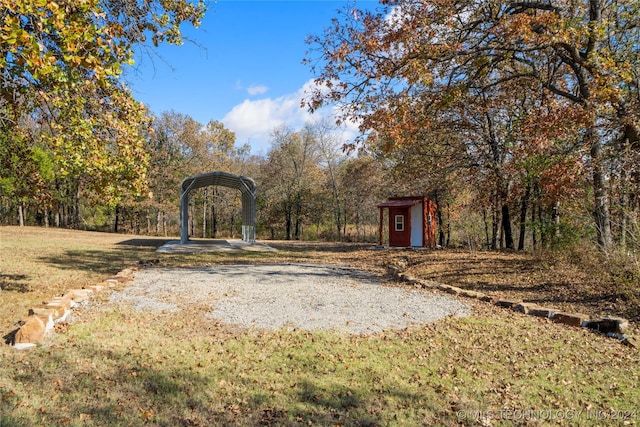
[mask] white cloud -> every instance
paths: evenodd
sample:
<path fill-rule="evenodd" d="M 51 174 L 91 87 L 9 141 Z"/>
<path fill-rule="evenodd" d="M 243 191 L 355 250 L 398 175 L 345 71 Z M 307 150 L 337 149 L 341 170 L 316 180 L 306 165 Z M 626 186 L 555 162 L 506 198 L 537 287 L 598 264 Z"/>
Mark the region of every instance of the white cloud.
<path fill-rule="evenodd" d="M 266 98 L 253 100 L 247 99 L 234 107 L 224 117 L 222 121 L 224 126 L 236 133 L 236 139 L 239 144 L 249 143 L 254 154 L 266 154 L 270 145 L 270 139 L 272 131 L 279 126 L 284 125 L 296 130 L 300 129 L 307 123 L 314 123 L 328 116 L 332 116 L 332 109 L 328 108 L 312 114 L 308 112 L 306 108 L 300 106 L 302 98 L 316 86 L 311 80 L 305 83 L 297 92 L 274 98 Z M 344 139 L 353 139 L 357 134 L 357 126 L 351 123 L 345 126 Z M 328 118 L 333 121 L 333 116 Z"/>
<path fill-rule="evenodd" d="M 258 95 L 262 95 L 268 91 L 268 87 L 264 85 L 260 85 L 255 84 L 251 85 L 247 88 L 247 93 L 252 96 Z"/>

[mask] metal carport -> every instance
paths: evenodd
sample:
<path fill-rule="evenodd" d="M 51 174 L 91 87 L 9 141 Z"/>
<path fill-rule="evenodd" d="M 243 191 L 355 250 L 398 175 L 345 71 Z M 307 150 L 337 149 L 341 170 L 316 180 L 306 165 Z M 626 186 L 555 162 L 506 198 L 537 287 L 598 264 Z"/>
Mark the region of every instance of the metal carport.
<path fill-rule="evenodd" d="M 185 244 L 189 241 L 188 228 L 188 211 L 189 193 L 193 190 L 204 187 L 211 186 L 222 186 L 239 190 L 242 194 L 242 229 L 243 241 L 250 242 L 255 242 L 256 212 L 256 185 L 253 179 L 225 172 L 218 171 L 203 174 L 186 178 L 181 182 L 180 212 L 181 228 L 180 226 L 181 244 Z"/>

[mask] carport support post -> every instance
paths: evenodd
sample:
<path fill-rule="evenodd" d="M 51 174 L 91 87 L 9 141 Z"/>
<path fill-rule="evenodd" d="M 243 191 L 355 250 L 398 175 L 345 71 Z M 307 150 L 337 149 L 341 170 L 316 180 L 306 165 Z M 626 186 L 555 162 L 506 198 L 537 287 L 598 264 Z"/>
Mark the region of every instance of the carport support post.
<path fill-rule="evenodd" d="M 193 186 L 194 186 L 195 180 L 192 180 L 186 189 L 185 189 L 181 183 L 180 208 L 180 238 L 181 236 L 180 243 L 183 244 L 187 244 L 189 239 L 188 226 L 188 206 L 189 194 Z"/>
<path fill-rule="evenodd" d="M 181 194 L 180 201 L 181 205 L 180 210 L 181 215 L 180 218 L 181 222 L 180 229 L 180 243 L 184 245 L 188 243 L 188 195 L 189 191 L 183 191 Z"/>

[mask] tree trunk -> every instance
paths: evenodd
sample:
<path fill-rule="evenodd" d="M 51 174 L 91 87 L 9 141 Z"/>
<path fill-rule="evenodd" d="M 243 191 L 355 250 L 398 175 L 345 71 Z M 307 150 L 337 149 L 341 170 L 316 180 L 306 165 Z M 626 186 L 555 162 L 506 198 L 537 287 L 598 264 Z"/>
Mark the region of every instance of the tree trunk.
<path fill-rule="evenodd" d="M 18 222 L 20 227 L 24 227 L 24 204 L 21 202 L 19 202 L 17 208 Z"/>
<path fill-rule="evenodd" d="M 207 206 L 208 202 L 207 196 L 208 196 L 206 187 L 203 191 L 203 207 L 202 222 L 203 220 L 202 227 L 202 237 L 206 239 L 207 221 L 208 210 Z"/>
<path fill-rule="evenodd" d="M 536 219 L 535 214 L 536 208 L 535 204 L 532 204 L 531 213 L 531 217 L 532 231 L 531 235 L 532 241 L 532 246 L 534 250 L 537 249 L 537 236 L 538 238 L 537 231 Z"/>
<path fill-rule="evenodd" d="M 218 224 L 217 211 L 213 202 L 211 207 L 212 225 L 212 238 L 217 238 L 218 234 Z"/>
<path fill-rule="evenodd" d="M 591 159 L 593 163 L 593 178 L 594 200 L 594 213 L 597 241 L 599 246 L 607 253 L 612 247 L 612 238 L 609 211 L 608 200 L 602 163 L 602 148 L 600 142 L 596 137 L 593 129 L 589 129 L 587 137 L 591 145 Z"/>
<path fill-rule="evenodd" d="M 438 224 L 438 245 L 442 247 L 445 247 L 445 235 L 443 217 L 442 210 L 439 204 L 436 213 Z"/>
<path fill-rule="evenodd" d="M 168 234 L 168 230 L 166 216 L 166 214 L 163 210 L 162 213 L 162 223 L 163 235 L 166 237 Z"/>
<path fill-rule="evenodd" d="M 218 211 L 216 208 L 216 202 L 219 201 L 219 196 L 218 189 L 215 185 L 213 188 L 212 186 L 211 201 L 211 226 L 212 230 L 211 235 L 213 239 L 218 237 L 219 228 Z"/>
<path fill-rule="evenodd" d="M 632 213 L 634 196 L 633 185 L 634 182 L 640 182 L 638 169 L 634 168 L 634 156 L 640 147 L 640 136 L 638 130 L 635 126 L 629 124 L 625 126 L 621 139 L 619 151 L 623 159 L 622 166 L 620 170 L 620 220 L 619 243 L 622 248 L 626 248 L 629 241 L 634 240 L 630 228 L 634 222 Z M 623 110 L 618 114 L 622 116 L 626 115 L 626 106 L 623 106 Z"/>
<path fill-rule="evenodd" d="M 285 236 L 286 240 L 291 240 L 292 238 L 292 216 L 290 210 L 285 211 Z"/>
<path fill-rule="evenodd" d="M 114 229 L 114 233 L 118 233 L 119 231 L 119 223 L 120 211 L 120 207 L 118 206 L 116 206 L 115 210 Z"/>
<path fill-rule="evenodd" d="M 335 197 L 335 202 L 336 206 L 334 210 L 335 212 L 336 228 L 338 241 L 342 241 L 343 237 L 341 236 L 343 235 L 342 230 L 341 214 L 340 203 L 338 197 Z"/>
<path fill-rule="evenodd" d="M 301 196 L 299 193 L 296 199 L 295 224 L 295 238 L 296 240 L 300 240 L 301 232 L 301 217 L 302 205 Z"/>
<path fill-rule="evenodd" d="M 626 248 L 627 244 L 627 229 L 630 222 L 628 196 L 626 173 L 623 167 L 621 173 L 620 182 L 621 180 L 620 203 L 620 229 L 619 244 L 621 248 Z"/>
<path fill-rule="evenodd" d="M 489 249 L 490 247 L 490 241 L 489 226 L 487 216 L 487 212 L 486 208 L 483 208 L 482 212 L 483 214 L 483 218 L 485 234 L 486 248 Z"/>
<path fill-rule="evenodd" d="M 530 195 L 531 187 L 529 183 L 526 188 L 525 193 L 522 199 L 521 211 L 520 216 L 520 230 L 518 247 L 518 251 L 524 250 L 526 231 L 526 219 L 528 203 Z"/>
<path fill-rule="evenodd" d="M 557 239 L 561 238 L 560 237 L 560 202 L 556 201 L 553 208 L 553 217 L 554 237 Z"/>
<path fill-rule="evenodd" d="M 500 213 L 499 209 L 494 207 L 492 214 L 492 220 L 491 249 L 494 250 L 498 249 L 499 240 L 500 222 Z"/>
<path fill-rule="evenodd" d="M 515 249 L 513 236 L 512 231 L 510 216 L 509 208 L 507 204 L 503 204 L 501 212 L 502 212 L 502 228 L 505 244 L 505 249 Z"/>
<path fill-rule="evenodd" d="M 342 219 L 343 217 L 342 226 L 342 235 L 346 237 L 347 231 L 347 223 L 348 213 L 347 209 L 346 200 L 343 199 L 342 205 L 344 208 L 342 212 Z"/>
<path fill-rule="evenodd" d="M 80 191 L 79 184 L 76 188 L 74 204 L 74 224 L 73 228 L 78 229 L 80 228 Z"/>
<path fill-rule="evenodd" d="M 536 219 L 536 213 L 538 208 L 539 208 L 538 204 L 540 203 L 540 194 L 538 182 L 534 183 L 533 191 L 534 197 L 531 208 L 531 215 L 532 237 L 532 245 L 534 250 L 538 248 L 538 243 L 539 231 L 541 235 L 541 223 L 538 223 Z"/>
<path fill-rule="evenodd" d="M 451 234 L 451 221 L 450 204 L 448 200 L 446 203 L 446 233 L 445 246 L 443 247 L 448 247 L 450 246 Z"/>

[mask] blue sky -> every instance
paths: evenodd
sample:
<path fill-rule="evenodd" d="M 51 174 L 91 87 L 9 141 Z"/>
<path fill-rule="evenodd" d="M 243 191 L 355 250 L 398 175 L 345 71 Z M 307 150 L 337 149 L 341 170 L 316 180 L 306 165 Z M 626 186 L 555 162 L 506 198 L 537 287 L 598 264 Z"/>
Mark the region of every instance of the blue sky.
<path fill-rule="evenodd" d="M 348 1 L 319 0 L 311 1 L 259 1 L 220 0 L 210 3 L 205 17 L 198 30 L 185 25 L 184 34 L 196 43 L 185 42 L 182 46 L 161 46 L 153 56 L 137 54 L 135 67 L 127 70 L 126 77 L 137 99 L 145 103 L 156 114 L 170 110 L 186 114 L 204 124 L 212 120 L 222 121 L 227 128 L 235 132 L 238 144 L 250 143 L 253 154 L 266 154 L 269 147 L 269 134 L 278 125 L 283 123 L 298 129 L 307 121 L 316 120 L 299 107 L 304 87 L 314 78 L 309 67 L 301 63 L 309 46 L 304 42 L 308 35 L 322 33 L 336 14 L 336 10 L 344 7 Z M 358 0 L 355 5 L 360 8 L 374 8 L 380 6 L 373 0 Z M 355 136 L 355 129 L 349 129 L 343 136 L 347 139 Z"/>

